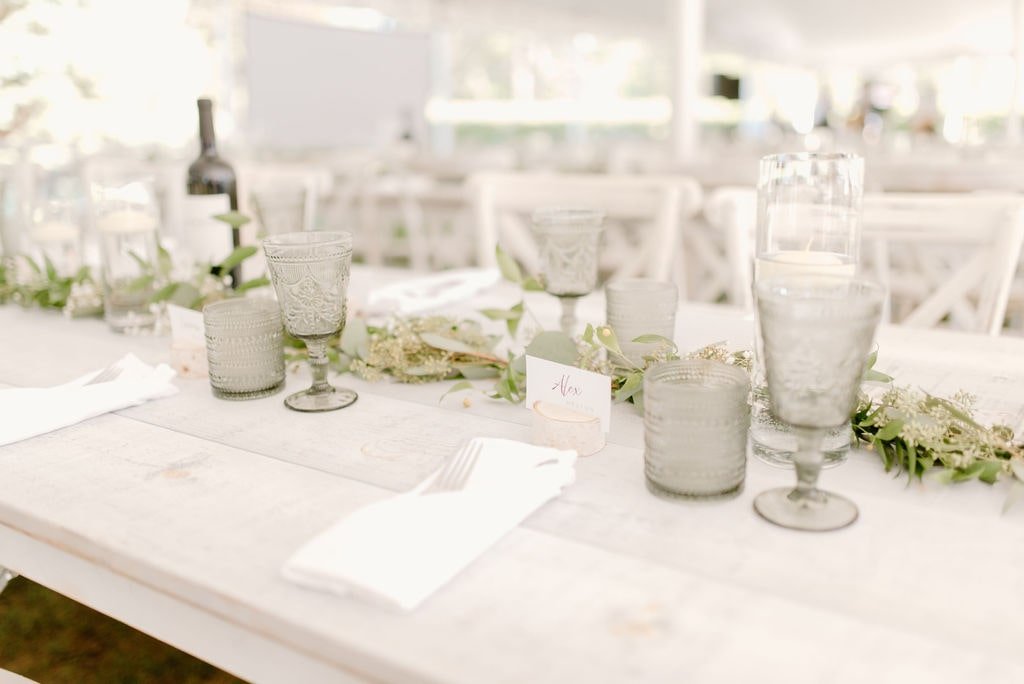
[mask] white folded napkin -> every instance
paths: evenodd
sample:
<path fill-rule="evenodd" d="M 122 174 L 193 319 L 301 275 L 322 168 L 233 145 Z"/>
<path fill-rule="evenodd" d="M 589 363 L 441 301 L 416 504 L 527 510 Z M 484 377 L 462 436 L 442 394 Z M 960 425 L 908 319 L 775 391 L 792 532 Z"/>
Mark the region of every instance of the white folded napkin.
<path fill-rule="evenodd" d="M 391 313 L 414 314 L 466 300 L 497 282 L 501 274 L 495 269 L 483 269 L 471 268 L 446 271 L 433 275 L 404 281 L 376 289 L 370 292 L 367 304 L 368 311 L 372 314 L 387 314 Z"/>
<path fill-rule="evenodd" d="M 302 585 L 341 594 L 350 593 L 390 607 L 413 610 L 522 520 L 573 481 L 576 453 L 502 439 L 476 438 L 482 449 L 465 488 L 457 492 L 423 493 L 438 473 L 433 474 L 411 491 L 357 510 L 302 546 L 282 567 L 285 578 Z"/>
<path fill-rule="evenodd" d="M 90 372 L 66 384 L 47 388 L 20 388 L 0 389 L 0 445 L 5 445 L 62 428 L 102 414 L 142 403 L 148 400 L 173 395 L 178 388 L 171 382 L 176 373 L 164 363 L 153 368 L 130 353 L 113 364 L 122 370 L 117 377 L 109 381 L 87 384 L 106 369 Z"/>

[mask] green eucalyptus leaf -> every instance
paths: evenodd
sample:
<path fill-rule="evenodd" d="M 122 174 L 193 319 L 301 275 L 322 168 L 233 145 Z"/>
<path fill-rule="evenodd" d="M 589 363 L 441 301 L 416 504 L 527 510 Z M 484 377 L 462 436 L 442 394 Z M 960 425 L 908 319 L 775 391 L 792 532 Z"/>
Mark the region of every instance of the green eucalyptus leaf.
<path fill-rule="evenodd" d="M 514 357 L 510 362 L 508 367 L 510 371 L 523 375 L 526 375 L 526 359 L 525 354 Z"/>
<path fill-rule="evenodd" d="M 493 364 L 483 363 L 455 363 L 451 366 L 461 374 L 461 376 L 469 380 L 489 379 L 499 377 L 499 371 Z"/>
<path fill-rule="evenodd" d="M 675 344 L 674 341 L 663 336 L 655 334 L 644 334 L 633 339 L 632 342 L 646 344 L 660 344 L 675 348 Z"/>
<path fill-rule="evenodd" d="M 542 331 L 530 342 L 525 351 L 527 355 L 567 365 L 574 365 L 578 357 L 576 344 L 568 335 L 560 331 Z"/>
<path fill-rule="evenodd" d="M 49 256 L 44 254 L 43 257 L 47 279 L 50 281 L 55 281 L 58 279 L 58 275 L 57 270 L 55 266 Z"/>
<path fill-rule="evenodd" d="M 343 352 L 354 358 L 366 359 L 369 355 L 369 334 L 368 329 L 364 320 L 357 317 L 349 320 L 346 324 L 340 340 L 340 347 Z"/>
<path fill-rule="evenodd" d="M 503 278 L 511 282 L 518 284 L 522 282 L 521 270 L 515 260 L 498 245 L 495 252 L 498 266 Z"/>
<path fill-rule="evenodd" d="M 473 355 L 481 355 L 481 350 L 476 349 L 463 342 L 434 333 L 425 332 L 420 334 L 420 339 L 426 344 L 434 348 L 455 353 L 461 353 Z"/>
<path fill-rule="evenodd" d="M 536 276 L 528 276 L 521 282 L 524 291 L 540 292 L 544 291 L 544 285 Z"/>
<path fill-rule="evenodd" d="M 181 284 L 177 282 L 172 282 L 162 287 L 154 293 L 150 299 L 150 303 L 156 303 L 169 300 L 175 293 Z"/>
<path fill-rule="evenodd" d="M 474 385 L 467 380 L 462 380 L 455 383 L 439 398 L 439 403 L 452 393 L 475 389 Z"/>
<path fill-rule="evenodd" d="M 201 294 L 198 288 L 194 284 L 182 282 L 176 289 L 167 301 L 180 306 L 199 310 L 204 302 Z"/>
<path fill-rule="evenodd" d="M 621 387 L 613 393 L 615 401 L 620 402 L 629 399 L 642 390 L 643 384 L 643 372 L 634 372 L 627 375 L 625 381 Z"/>
<path fill-rule="evenodd" d="M 245 215 L 237 211 L 231 211 L 223 214 L 214 215 L 213 218 L 228 224 L 233 229 L 237 229 L 253 220 Z"/>
<path fill-rule="evenodd" d="M 224 259 L 221 263 L 216 266 L 223 273 L 229 272 L 244 261 L 257 253 L 258 247 L 251 245 L 246 245 L 235 248 L 229 256 Z"/>
<path fill-rule="evenodd" d="M 509 310 L 488 308 L 480 310 L 480 313 L 490 320 L 508 320 L 521 317 L 522 312 L 516 312 L 510 309 Z"/>
<path fill-rule="evenodd" d="M 260 288 L 269 286 L 271 283 L 269 279 L 265 276 L 260 276 L 239 284 L 235 289 L 235 293 L 241 293 Z"/>
<path fill-rule="evenodd" d="M 623 355 L 621 348 L 614 331 L 609 325 L 600 326 L 595 329 L 596 337 L 597 341 L 608 350 L 620 355 Z"/>
<path fill-rule="evenodd" d="M 893 439 L 898 436 L 904 424 L 904 420 L 895 419 L 890 421 L 877 432 L 875 436 L 875 441 L 888 441 Z"/>
<path fill-rule="evenodd" d="M 979 480 L 988 484 L 994 484 L 998 479 L 1002 471 L 1002 464 L 996 461 L 989 461 L 984 463 L 984 466 L 981 470 L 978 476 Z"/>

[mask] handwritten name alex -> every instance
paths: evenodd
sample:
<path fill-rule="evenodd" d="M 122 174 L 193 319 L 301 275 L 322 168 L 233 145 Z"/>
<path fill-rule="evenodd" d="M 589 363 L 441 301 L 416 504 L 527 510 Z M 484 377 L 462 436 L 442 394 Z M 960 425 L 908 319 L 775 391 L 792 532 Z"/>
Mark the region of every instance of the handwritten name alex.
<path fill-rule="evenodd" d="M 559 380 L 552 384 L 551 390 L 559 392 L 562 397 L 577 397 L 583 394 L 582 387 L 572 384 L 570 376 L 566 374 L 562 374 Z"/>

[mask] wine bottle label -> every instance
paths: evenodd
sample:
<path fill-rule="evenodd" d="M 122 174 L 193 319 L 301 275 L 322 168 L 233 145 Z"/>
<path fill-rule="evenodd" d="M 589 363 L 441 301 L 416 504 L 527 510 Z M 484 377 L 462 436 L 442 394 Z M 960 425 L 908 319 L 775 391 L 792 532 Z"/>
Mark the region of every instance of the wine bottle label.
<path fill-rule="evenodd" d="M 232 231 L 229 225 L 212 217 L 230 212 L 230 199 L 227 193 L 214 195 L 189 195 L 185 197 L 182 207 L 182 234 L 183 246 L 193 261 L 215 265 L 223 261 L 233 250 Z"/>

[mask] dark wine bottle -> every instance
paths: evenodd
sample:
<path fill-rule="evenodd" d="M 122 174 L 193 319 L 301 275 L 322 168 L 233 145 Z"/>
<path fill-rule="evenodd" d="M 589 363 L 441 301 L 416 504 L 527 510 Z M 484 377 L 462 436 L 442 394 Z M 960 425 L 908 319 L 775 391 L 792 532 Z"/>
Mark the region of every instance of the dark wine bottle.
<path fill-rule="evenodd" d="M 231 253 L 240 243 L 239 231 L 212 217 L 238 209 L 236 175 L 231 165 L 217 154 L 211 99 L 198 99 L 200 155 L 188 168 L 187 193 L 183 214 L 184 237 L 193 258 L 216 265 Z M 231 272 L 232 288 L 241 282 L 240 267 L 235 267 Z"/>

